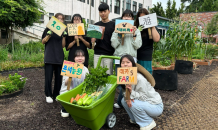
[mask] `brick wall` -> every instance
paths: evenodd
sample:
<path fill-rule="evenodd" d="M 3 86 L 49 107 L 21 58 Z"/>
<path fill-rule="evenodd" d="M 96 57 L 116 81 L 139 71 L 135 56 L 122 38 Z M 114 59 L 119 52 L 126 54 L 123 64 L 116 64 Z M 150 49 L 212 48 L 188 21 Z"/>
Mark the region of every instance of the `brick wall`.
<path fill-rule="evenodd" d="M 215 14 L 218 13 L 218 11 L 214 11 L 212 12 L 206 12 L 192 13 L 188 13 L 180 14 L 180 17 L 182 21 L 187 21 L 191 19 L 191 17 L 198 21 L 199 25 L 201 25 L 202 29 L 203 29 L 205 28 L 203 23 L 205 23 L 205 27 L 207 24 L 208 23 L 209 23 Z M 202 33 L 202 37 L 207 37 L 203 32 Z M 218 42 L 218 38 L 217 40 L 218 36 L 216 39 L 216 42 Z"/>

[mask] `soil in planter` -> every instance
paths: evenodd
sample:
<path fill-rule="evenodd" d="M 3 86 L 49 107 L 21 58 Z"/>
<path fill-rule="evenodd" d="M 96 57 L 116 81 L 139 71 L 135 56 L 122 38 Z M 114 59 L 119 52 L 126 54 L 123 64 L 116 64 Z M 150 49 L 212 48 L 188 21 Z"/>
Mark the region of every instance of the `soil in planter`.
<path fill-rule="evenodd" d="M 155 80 L 156 84 L 155 87 L 156 89 L 165 90 L 176 90 L 178 85 L 178 78 L 177 73 L 176 71 L 168 70 L 154 70 L 153 72 L 153 76 Z"/>
<path fill-rule="evenodd" d="M 192 74 L 193 70 L 193 62 L 189 61 L 180 60 L 176 60 L 175 67 L 175 69 L 174 70 L 181 74 Z"/>

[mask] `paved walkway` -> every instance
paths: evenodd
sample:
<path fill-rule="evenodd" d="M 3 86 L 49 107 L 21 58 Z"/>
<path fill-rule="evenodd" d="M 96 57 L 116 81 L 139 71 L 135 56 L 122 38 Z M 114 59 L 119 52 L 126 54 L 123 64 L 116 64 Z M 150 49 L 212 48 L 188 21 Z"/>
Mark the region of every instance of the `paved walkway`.
<path fill-rule="evenodd" d="M 190 90 L 181 98 L 163 113 L 162 116 L 157 119 L 157 127 L 154 129 L 161 130 L 213 130 L 217 130 L 218 128 L 218 68 L 216 68 L 216 69 L 212 71 L 201 80 L 195 84 L 194 85 L 192 89 Z"/>

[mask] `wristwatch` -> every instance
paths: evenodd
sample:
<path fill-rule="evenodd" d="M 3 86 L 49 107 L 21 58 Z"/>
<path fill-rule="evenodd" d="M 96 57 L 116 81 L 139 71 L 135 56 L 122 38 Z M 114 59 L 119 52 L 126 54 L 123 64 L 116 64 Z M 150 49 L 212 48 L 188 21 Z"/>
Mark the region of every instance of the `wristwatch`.
<path fill-rule="evenodd" d="M 136 35 L 136 34 L 132 36 L 134 37 L 138 36 Z"/>

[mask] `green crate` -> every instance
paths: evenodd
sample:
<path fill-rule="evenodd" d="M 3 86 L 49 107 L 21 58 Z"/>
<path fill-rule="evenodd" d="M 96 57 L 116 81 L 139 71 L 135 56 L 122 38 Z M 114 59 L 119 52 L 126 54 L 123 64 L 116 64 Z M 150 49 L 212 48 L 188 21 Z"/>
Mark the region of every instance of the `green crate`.
<path fill-rule="evenodd" d="M 69 91 L 58 96 L 57 99 L 66 110 L 71 116 L 75 121 L 76 123 L 92 129 L 93 130 L 98 130 L 108 121 L 106 121 L 109 114 L 110 114 L 113 112 L 113 108 L 114 100 L 117 84 L 117 77 L 113 75 L 109 76 L 108 77 L 108 82 L 109 80 L 112 84 L 112 85 L 108 92 L 101 98 L 89 106 L 80 106 L 73 104 L 70 103 L 70 99 L 78 94 L 82 94 L 82 89 L 84 82 L 75 88 Z M 107 56 L 101 56 L 99 59 L 97 66 L 97 67 L 100 66 L 101 59 L 104 58 L 120 59 L 119 57 Z M 116 116 L 115 119 L 116 121 Z"/>

